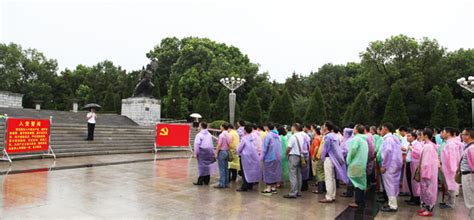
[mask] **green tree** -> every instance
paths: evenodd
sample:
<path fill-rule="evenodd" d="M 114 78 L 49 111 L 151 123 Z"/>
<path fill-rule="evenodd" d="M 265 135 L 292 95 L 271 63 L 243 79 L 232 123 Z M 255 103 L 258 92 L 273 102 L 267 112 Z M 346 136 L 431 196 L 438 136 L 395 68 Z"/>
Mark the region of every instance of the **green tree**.
<path fill-rule="evenodd" d="M 294 113 L 295 117 L 294 121 L 291 121 L 290 124 L 296 122 L 300 123 L 304 123 L 304 117 L 306 113 L 307 108 L 309 104 L 310 100 L 311 97 L 306 96 L 301 94 L 295 94 L 295 95 L 291 97 L 293 98 L 291 103 L 294 110 Z"/>
<path fill-rule="evenodd" d="M 353 105 L 349 104 L 347 107 L 345 112 L 343 116 L 343 125 L 345 126 L 352 122 L 353 122 L 352 116 L 353 114 Z"/>
<path fill-rule="evenodd" d="M 175 79 L 172 86 L 171 87 L 171 91 L 169 96 L 168 97 L 166 105 L 166 114 L 168 118 L 179 119 L 184 115 L 182 115 L 181 100 L 181 95 L 179 91 L 179 80 Z"/>
<path fill-rule="evenodd" d="M 307 123 L 311 123 L 322 124 L 327 117 L 326 113 L 326 109 L 322 94 L 320 88 L 316 86 L 311 96 L 310 100 L 309 105 L 307 108 L 305 116 L 305 120 Z"/>
<path fill-rule="evenodd" d="M 82 103 L 86 104 L 87 103 L 95 102 L 95 96 L 93 91 L 89 86 L 82 84 L 78 87 L 78 88 L 75 93 L 77 98 L 81 99 Z"/>
<path fill-rule="evenodd" d="M 335 96 L 331 96 L 329 104 L 329 106 L 327 106 L 328 110 L 327 111 L 327 119 L 331 121 L 337 125 L 341 125 L 341 117 L 339 111 L 339 107 L 338 109 L 339 104 L 338 104 Z"/>
<path fill-rule="evenodd" d="M 219 95 L 215 103 L 215 108 L 213 112 L 213 119 L 216 120 L 223 120 L 228 121 L 229 119 L 229 104 L 228 99 L 229 101 L 227 90 L 226 91 L 223 87 L 219 93 Z"/>
<path fill-rule="evenodd" d="M 286 125 L 290 125 L 295 122 L 295 116 L 294 112 L 293 101 L 288 90 L 284 89 L 281 98 L 282 105 L 283 107 L 282 116 L 284 117 L 282 121 L 281 119 L 281 123 Z"/>
<path fill-rule="evenodd" d="M 352 115 L 351 119 L 352 119 L 354 123 L 360 123 L 368 125 L 372 124 L 370 108 L 368 103 L 365 90 L 361 90 L 359 94 L 356 98 L 355 101 L 352 106 Z"/>
<path fill-rule="evenodd" d="M 103 104 L 103 109 L 106 111 L 116 111 L 116 105 L 115 101 L 116 101 L 114 98 L 114 94 L 110 91 L 108 91 L 105 96 Z"/>
<path fill-rule="evenodd" d="M 204 120 L 210 120 L 211 118 L 211 105 L 209 95 L 207 89 L 208 88 L 202 88 L 201 92 L 199 94 L 197 104 L 195 110 L 197 112 L 202 116 Z"/>
<path fill-rule="evenodd" d="M 251 90 L 251 91 L 246 102 L 245 107 L 242 113 L 242 118 L 247 121 L 249 121 L 255 123 L 260 123 L 261 121 L 262 110 L 261 109 L 257 94 L 256 94 L 255 90 Z"/>
<path fill-rule="evenodd" d="M 167 95 L 165 91 L 170 91 L 167 87 L 172 84 L 172 79 L 179 78 L 180 92 L 182 96 L 183 108 L 187 111 L 195 111 L 194 109 L 197 105 L 195 97 L 204 87 L 208 89 L 209 96 L 211 100 L 216 100 L 220 91 L 222 86 L 219 82 L 221 78 L 228 77 L 235 77 L 244 78 L 247 82 L 237 90 L 237 100 L 245 100 L 247 95 L 251 89 L 256 88 L 260 94 L 263 87 L 267 88 L 270 84 L 268 78 L 268 73 L 258 74 L 258 65 L 250 62 L 250 59 L 237 48 L 233 46 L 222 43 L 216 42 L 206 38 L 188 37 L 180 39 L 173 37 L 163 39 L 160 43 L 147 53 L 147 57 L 151 60 L 158 61 L 158 66 L 154 72 L 153 80 L 155 84 L 159 84 L 161 92 L 161 97 Z M 262 94 L 262 106 L 267 108 L 267 106 L 272 97 L 268 94 Z"/>
<path fill-rule="evenodd" d="M 385 113 L 383 118 L 383 122 L 390 122 L 395 126 L 397 127 L 403 125 L 408 125 L 409 121 L 408 117 L 406 112 L 405 105 L 402 94 L 399 87 L 396 85 L 394 85 L 391 92 L 386 105 L 385 109 Z"/>
<path fill-rule="evenodd" d="M 276 96 L 272 103 L 270 107 L 268 121 L 270 121 L 276 123 L 284 124 L 289 125 L 294 122 L 294 117 L 292 101 L 290 96 L 287 90 L 284 90 L 282 95 L 276 95 Z"/>
<path fill-rule="evenodd" d="M 441 90 L 441 94 L 438 98 L 433 113 L 431 117 L 431 125 L 441 128 L 447 126 L 454 127 L 458 127 L 459 123 L 457 116 L 457 107 L 453 96 L 449 87 L 445 85 Z"/>

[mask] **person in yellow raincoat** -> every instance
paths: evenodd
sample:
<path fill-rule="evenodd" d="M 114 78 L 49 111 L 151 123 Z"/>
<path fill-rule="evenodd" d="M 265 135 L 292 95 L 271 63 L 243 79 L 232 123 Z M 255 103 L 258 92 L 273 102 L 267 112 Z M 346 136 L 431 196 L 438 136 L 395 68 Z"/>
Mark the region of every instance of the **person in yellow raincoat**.
<path fill-rule="evenodd" d="M 323 151 L 324 147 L 324 134 L 323 136 L 322 134 L 320 143 L 317 149 L 315 149 L 316 153 L 314 155 L 312 159 L 313 160 L 313 164 L 317 164 L 315 166 L 317 186 L 316 190 L 313 190 L 313 193 L 317 194 L 321 194 L 326 193 L 324 167 L 323 163 L 320 163 L 321 155 Z"/>
<path fill-rule="evenodd" d="M 348 176 L 352 183 L 354 187 L 355 191 L 355 203 L 351 203 L 349 206 L 354 208 L 363 207 L 365 206 L 364 193 L 367 187 L 367 175 L 366 170 L 368 158 L 368 144 L 366 138 L 364 134 L 364 125 L 357 125 L 354 130 L 355 135 L 349 145 L 348 153 L 346 157 L 346 162 L 348 166 Z"/>
<path fill-rule="evenodd" d="M 237 174 L 240 169 L 240 159 L 238 155 L 237 154 L 237 147 L 238 147 L 240 143 L 240 139 L 239 135 L 232 125 L 230 125 L 228 131 L 229 135 L 231 136 L 231 140 L 229 148 L 230 158 L 233 160 L 229 160 L 229 173 L 230 177 L 229 180 L 232 181 L 236 181 L 237 177 Z"/>

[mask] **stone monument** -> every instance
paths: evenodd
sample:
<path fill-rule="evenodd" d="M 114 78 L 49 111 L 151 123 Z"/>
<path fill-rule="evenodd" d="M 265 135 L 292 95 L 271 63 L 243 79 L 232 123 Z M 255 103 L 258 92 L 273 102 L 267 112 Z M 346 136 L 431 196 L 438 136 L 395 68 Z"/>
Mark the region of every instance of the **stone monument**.
<path fill-rule="evenodd" d="M 153 126 L 160 121 L 161 115 L 161 101 L 152 97 L 152 92 L 154 85 L 151 81 L 152 75 L 152 70 L 156 70 L 158 64 L 154 61 L 147 65 L 146 69 L 142 67 L 142 72 L 141 79 L 136 86 L 132 97 L 126 99 L 122 99 L 122 107 L 121 114 L 129 118 L 138 124 L 144 126 Z"/>
<path fill-rule="evenodd" d="M 23 108 L 22 103 L 23 94 L 9 92 L 7 91 L 0 91 L 0 107 L 13 108 L 17 108 L 21 109 Z"/>

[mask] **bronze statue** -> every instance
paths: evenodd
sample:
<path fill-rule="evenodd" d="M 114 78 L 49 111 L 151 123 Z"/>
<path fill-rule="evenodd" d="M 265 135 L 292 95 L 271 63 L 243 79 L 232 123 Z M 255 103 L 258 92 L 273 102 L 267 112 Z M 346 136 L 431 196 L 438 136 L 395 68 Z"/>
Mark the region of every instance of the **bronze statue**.
<path fill-rule="evenodd" d="M 132 97 L 152 97 L 152 92 L 154 85 L 151 80 L 152 76 L 152 70 L 156 70 L 157 63 L 154 61 L 149 64 L 147 64 L 146 69 L 142 67 L 142 72 L 141 79 L 137 85 L 136 86 Z"/>

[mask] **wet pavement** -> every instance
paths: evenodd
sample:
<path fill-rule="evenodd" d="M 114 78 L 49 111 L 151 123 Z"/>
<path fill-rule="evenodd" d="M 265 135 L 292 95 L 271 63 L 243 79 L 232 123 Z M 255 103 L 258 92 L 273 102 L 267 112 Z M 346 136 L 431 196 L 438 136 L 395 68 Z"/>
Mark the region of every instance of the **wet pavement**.
<path fill-rule="evenodd" d="M 12 164 L 5 161 L 0 161 L 0 175 L 20 173 L 25 172 L 29 172 L 37 170 L 55 170 L 99 166 L 128 163 L 151 161 L 159 159 L 187 158 L 192 155 L 187 151 L 168 151 L 166 152 L 159 152 L 155 154 L 150 153 L 132 154 L 122 154 L 100 155 L 93 156 L 71 157 L 65 157 L 54 159 L 50 157 L 45 159 L 20 159 L 14 160 Z"/>
<path fill-rule="evenodd" d="M 210 186 L 193 186 L 192 182 L 196 180 L 196 159 L 182 159 L 154 160 L 153 154 L 139 156 L 122 158 L 118 161 L 133 158 L 136 162 L 103 166 L 81 167 L 48 171 L 47 167 L 41 168 L 40 164 L 46 161 L 36 160 L 24 163 L 36 163 L 36 167 L 29 172 L 14 174 L 0 175 L 2 186 L 0 201 L 0 219 L 18 219 L 33 218 L 48 219 L 52 218 L 89 219 L 119 218 L 124 219 L 248 219 L 336 219 L 371 219 L 419 219 L 425 219 L 416 216 L 417 207 L 409 207 L 403 204 L 406 197 L 399 197 L 400 210 L 396 213 L 380 213 L 370 216 L 378 211 L 378 206 L 369 207 L 374 212 L 358 213 L 346 207 L 353 199 L 339 198 L 332 204 L 322 204 L 317 201 L 325 196 L 305 192 L 301 198 L 288 200 L 281 197 L 288 189 L 283 189 L 277 194 L 269 196 L 263 195 L 256 190 L 240 193 L 234 191 L 241 182 L 232 183 L 230 189 L 217 190 Z M 460 196 L 457 207 L 452 210 L 441 210 L 437 207 L 433 219 L 453 219 L 458 220 L 467 219 L 467 211 Z M 68 163 L 57 160 L 62 165 L 81 164 L 80 160 L 86 160 L 88 164 L 98 163 L 93 158 L 62 158 L 76 161 Z M 213 175 L 211 185 L 217 183 L 217 176 Z M 0 169 L 6 168 L 2 162 Z M 139 159 L 151 160 L 138 162 Z M 26 164 L 22 169 L 27 170 Z M 264 184 L 260 184 L 261 190 Z"/>

